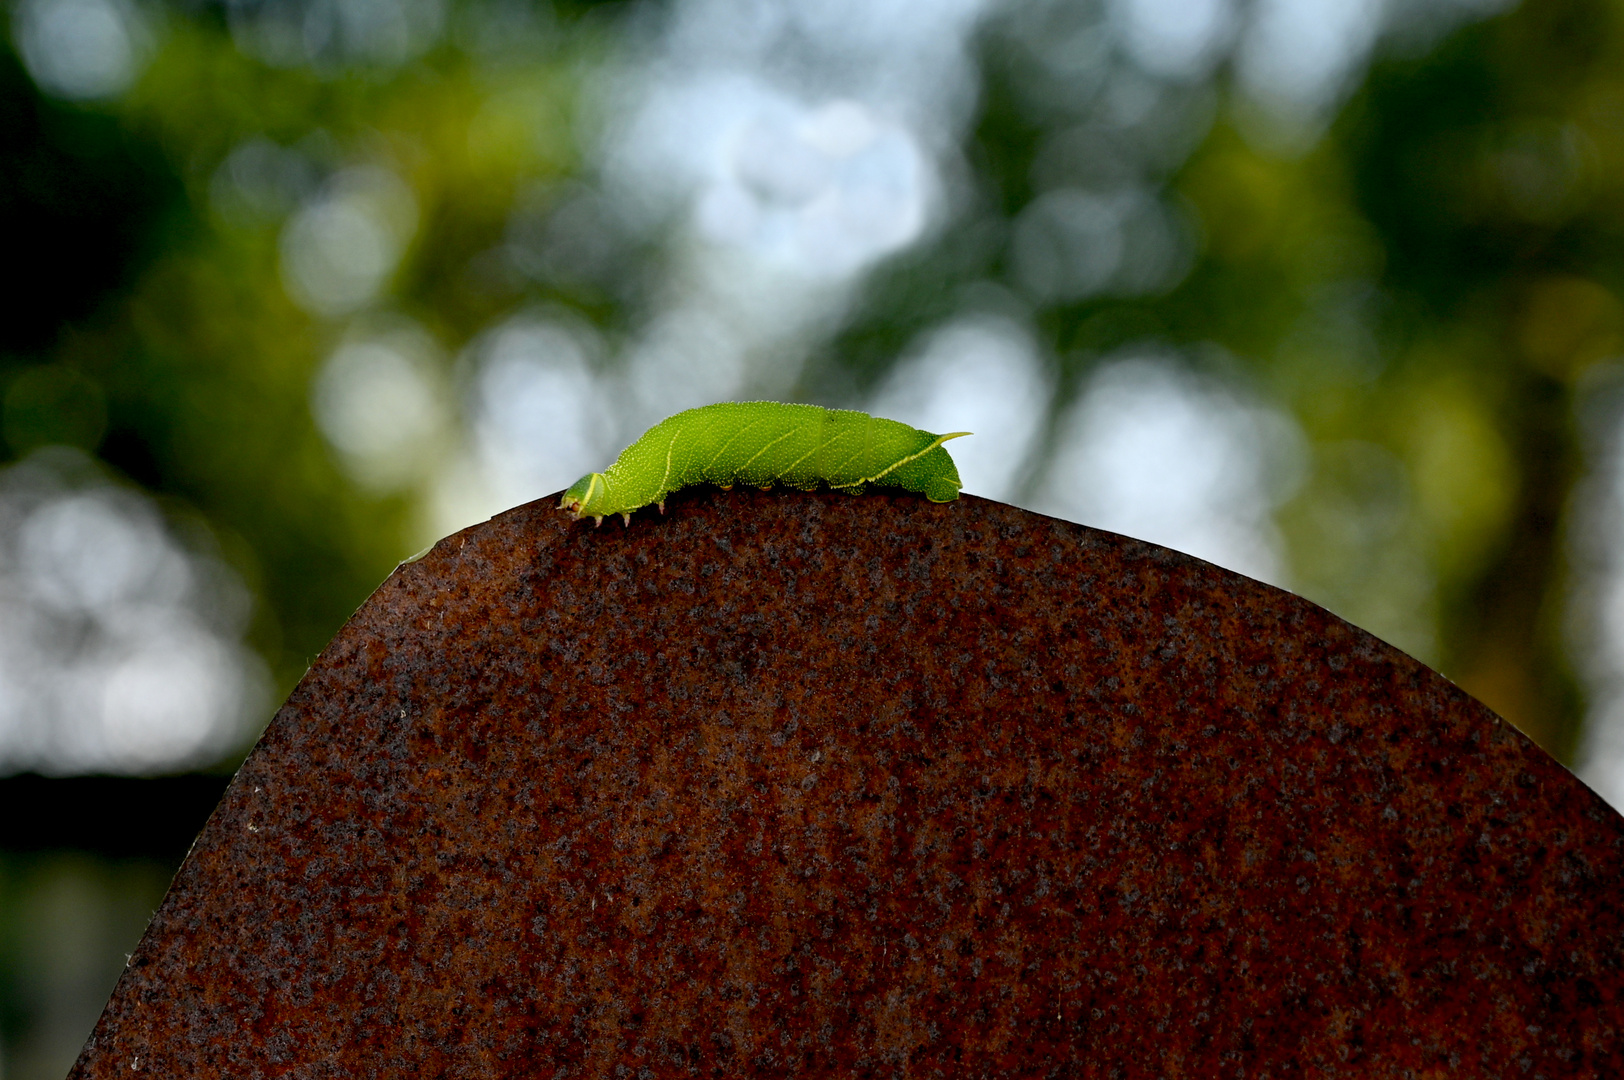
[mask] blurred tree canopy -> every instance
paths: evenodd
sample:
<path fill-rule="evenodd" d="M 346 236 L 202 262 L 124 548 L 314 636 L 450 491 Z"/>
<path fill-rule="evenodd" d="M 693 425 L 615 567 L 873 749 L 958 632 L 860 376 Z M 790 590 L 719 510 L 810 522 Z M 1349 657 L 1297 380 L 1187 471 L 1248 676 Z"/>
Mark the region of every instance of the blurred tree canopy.
<path fill-rule="evenodd" d="M 1280 134 L 1236 90 L 1228 63 L 1208 77 L 1153 78 L 1124 65 L 1058 65 L 1042 52 L 1078 2 L 994 9 L 974 40 L 980 76 L 954 214 L 923 240 L 878 265 L 793 385 L 802 397 L 837 405 L 880 383 L 919 334 L 996 293 L 1027 311 L 1056 388 L 1023 475 L 1035 491 L 1067 406 L 1107 357 L 1151 341 L 1287 410 L 1305 434 L 1300 483 L 1275 513 L 1291 587 L 1433 663 L 1564 759 L 1572 754 L 1585 705 L 1570 650 L 1573 602 L 1565 534 L 1587 453 L 1574 408 L 1624 345 L 1624 7 L 1608 0 L 1544 0 L 1437 34 L 1390 37 L 1322 129 Z M 591 75 L 624 37 L 646 32 L 646 8 L 543 8 L 466 0 L 420 48 L 388 60 L 330 43 L 288 62 L 273 18 L 243 24 L 239 9 L 206 4 L 147 9 L 151 54 L 128 89 L 106 96 L 43 91 L 20 60 L 18 17 L 0 61 L 0 204 L 17 268 L 0 342 L 0 433 L 10 462 L 52 447 L 76 447 L 113 478 L 154 496 L 169 518 L 238 573 L 257 602 L 247 636 L 283 694 L 349 613 L 425 535 L 426 473 L 464 437 L 465 350 L 491 326 L 526 309 L 565 313 L 610 342 L 599 368 L 646 314 L 670 250 L 601 228 L 602 249 L 571 247 L 562 266 L 513 258 L 517 237 L 557 234 L 580 209 L 604 106 Z M 361 334 L 411 336 L 436 400 L 395 403 L 405 434 L 364 468 L 319 423 L 322 363 Z M 1088 258 L 1055 239 L 1106 210 L 1131 223 L 1116 286 L 1090 285 Z M 1085 194 L 1102 186 L 1149 193 L 1166 211 L 1133 233 L 1136 210 Z M 1159 242 L 1154 230 L 1184 230 L 1185 247 Z"/>
<path fill-rule="evenodd" d="M 34 88 L 11 51 L 5 53 L 4 212 L 19 267 L 0 355 L 6 450 L 14 459 L 50 443 L 90 450 L 112 472 L 159 496 L 178 513 L 196 512 L 260 600 L 250 640 L 270 661 L 283 692 L 353 609 L 403 555 L 409 495 L 366 490 L 347 477 L 312 421 L 310 382 L 337 334 L 332 324 L 289 299 L 277 246 L 286 216 L 326 180 L 355 162 L 385 161 L 409 186 L 399 265 L 388 267 L 392 302 L 448 342 L 462 342 L 524 294 L 524 286 L 482 271 L 477 256 L 500 239 L 515 199 L 574 171 L 572 62 L 540 47 L 519 62 L 479 64 L 463 50 L 444 46 L 414 65 L 390 69 L 360 65 L 332 71 L 269 64 L 236 48 L 216 8 L 192 13 L 169 12 L 162 47 L 137 85 L 116 100 L 79 105 L 53 100 Z M 493 49 L 527 49 L 536 42 L 522 35 Z"/>

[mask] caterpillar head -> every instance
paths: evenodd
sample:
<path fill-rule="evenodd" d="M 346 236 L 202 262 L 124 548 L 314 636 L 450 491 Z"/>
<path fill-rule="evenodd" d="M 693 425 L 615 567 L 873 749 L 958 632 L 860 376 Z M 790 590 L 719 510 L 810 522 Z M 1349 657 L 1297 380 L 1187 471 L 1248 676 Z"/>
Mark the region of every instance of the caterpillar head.
<path fill-rule="evenodd" d="M 593 473 L 583 477 L 565 491 L 559 505 L 560 509 L 571 513 L 575 520 L 588 516 L 594 517 L 595 524 L 601 524 L 604 515 L 599 510 L 599 504 L 607 493 L 604 476 L 600 473 Z"/>

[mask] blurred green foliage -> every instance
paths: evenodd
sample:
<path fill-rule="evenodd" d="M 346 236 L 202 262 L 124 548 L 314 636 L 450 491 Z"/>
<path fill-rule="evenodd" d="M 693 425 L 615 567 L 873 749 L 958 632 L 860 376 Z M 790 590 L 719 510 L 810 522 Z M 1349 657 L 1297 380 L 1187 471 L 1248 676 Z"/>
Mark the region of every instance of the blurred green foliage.
<path fill-rule="evenodd" d="M 35 92 L 10 52 L 4 58 L 8 106 L 4 174 L 14 183 L 5 212 L 28 240 L 20 261 L 35 269 L 0 345 L 5 448 L 15 458 L 46 442 L 92 449 L 116 474 L 201 512 L 261 601 L 250 640 L 271 662 L 283 693 L 366 594 L 410 548 L 410 494 L 370 494 L 347 478 L 312 422 L 310 381 L 339 330 L 299 308 L 286 294 L 279 269 L 278 234 L 296 191 L 265 191 L 259 205 L 233 204 L 217 178 L 230 152 L 249 139 L 295 147 L 324 172 L 358 161 L 384 162 L 408 181 L 417 202 L 419 226 L 390 286 L 392 304 L 448 343 L 460 343 L 525 297 L 521 285 L 481 272 L 477 257 L 500 241 L 515 199 L 576 169 L 572 102 L 583 43 L 566 56 L 484 65 L 449 45 L 410 67 L 319 74 L 305 67 L 274 68 L 240 53 L 217 20 L 176 15 L 138 86 L 110 104 L 73 107 Z"/>

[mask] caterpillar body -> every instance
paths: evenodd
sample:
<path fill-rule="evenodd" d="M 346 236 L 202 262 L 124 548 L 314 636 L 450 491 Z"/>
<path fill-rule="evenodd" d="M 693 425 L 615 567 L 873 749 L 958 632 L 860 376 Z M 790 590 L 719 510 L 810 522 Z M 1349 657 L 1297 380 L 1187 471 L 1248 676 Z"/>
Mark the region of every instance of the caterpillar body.
<path fill-rule="evenodd" d="M 811 405 L 768 402 L 721 403 L 687 410 L 656 424 L 633 443 L 604 472 L 585 475 L 564 493 L 559 507 L 577 518 L 621 515 L 629 526 L 632 511 L 656 503 L 663 513 L 666 496 L 691 484 L 710 483 L 727 488 L 738 482 L 769 488 L 774 483 L 809 491 L 822 485 L 856 494 L 870 484 L 900 487 L 941 503 L 957 499 L 962 485 L 954 463 L 942 444 L 969 432 L 935 434 L 853 410 L 833 410 Z"/>

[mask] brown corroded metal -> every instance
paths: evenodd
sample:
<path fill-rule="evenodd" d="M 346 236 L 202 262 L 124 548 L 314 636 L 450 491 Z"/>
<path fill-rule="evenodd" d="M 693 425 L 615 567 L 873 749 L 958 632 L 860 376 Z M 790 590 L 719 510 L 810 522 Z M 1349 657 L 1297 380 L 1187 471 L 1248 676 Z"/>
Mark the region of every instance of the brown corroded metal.
<path fill-rule="evenodd" d="M 450 538 L 390 578 L 321 655 L 229 788 L 135 954 L 72 1076 L 229 1078 L 805 1076 L 809 1077 L 1624 1076 L 1619 1030 L 1624 972 L 1624 821 L 1527 740 L 1433 672 L 1305 601 L 1167 550 L 973 498 L 936 506 L 911 497 L 707 491 L 672 500 L 671 513 L 593 530 L 537 502 Z"/>

